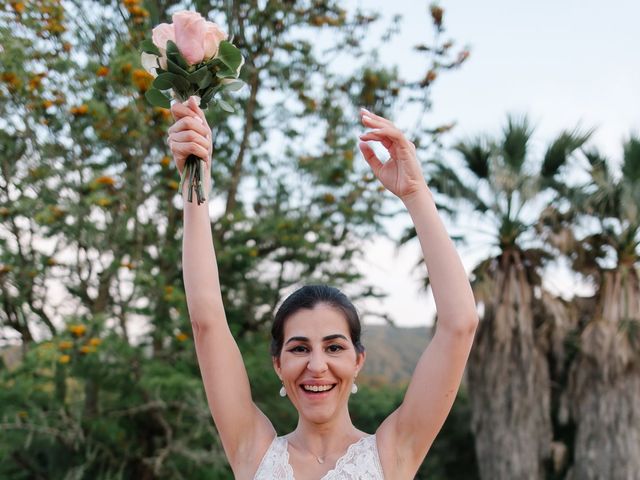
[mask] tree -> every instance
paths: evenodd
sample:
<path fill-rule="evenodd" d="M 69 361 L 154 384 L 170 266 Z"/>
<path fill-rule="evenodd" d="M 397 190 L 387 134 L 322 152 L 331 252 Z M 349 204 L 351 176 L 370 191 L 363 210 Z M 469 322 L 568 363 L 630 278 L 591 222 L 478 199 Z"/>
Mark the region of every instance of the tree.
<path fill-rule="evenodd" d="M 15 478 L 74 475 L 95 478 L 228 478 L 229 472 L 208 418 L 192 347 L 180 268 L 181 209 L 175 193 L 179 184 L 164 139 L 171 120 L 168 110 L 150 107 L 143 96 L 153 80 L 140 66 L 140 44 L 154 26 L 182 8 L 193 8 L 228 29 L 247 60 L 241 76 L 249 86 L 230 100 L 237 113 L 206 112 L 213 128 L 214 154 L 212 222 L 225 304 L 231 327 L 250 352 L 252 341 L 264 342 L 264 328 L 284 291 L 301 282 L 325 282 L 346 288 L 353 297 L 382 294 L 362 283 L 352 261 L 361 253 L 361 239 L 378 231 L 381 218 L 388 213 L 366 164 L 354 160 L 358 105 L 386 114 L 404 97 L 426 98 L 429 84 L 401 81 L 394 67 L 381 66 L 362 40 L 377 19 L 375 13 L 345 11 L 337 1 L 197 1 L 190 4 L 152 0 L 37 2 L 28 7 L 16 0 L 0 8 L 0 222 L 0 329 L 6 338 L 21 345 L 25 356 L 19 368 L 0 371 L 0 432 L 0 475 Z M 441 62 L 438 71 L 459 66 L 467 55 L 455 55 L 451 46 L 422 50 Z M 316 37 L 327 36 L 326 50 L 315 45 Z M 427 148 L 434 132 L 420 129 Z M 442 30 L 441 10 L 436 27 Z"/>
<path fill-rule="evenodd" d="M 546 350 L 541 347 L 541 326 L 551 317 L 549 295 L 543 291 L 541 281 L 542 268 L 550 257 L 533 233 L 540 202 L 552 200 L 557 177 L 568 160 L 588 139 L 589 133 L 565 131 L 550 143 L 542 159 L 531 158 L 530 145 L 533 130 L 526 117 L 518 118 L 510 116 L 500 138 L 493 140 L 481 137 L 461 142 L 454 147 L 463 159 L 463 167 L 457 170 L 440 160 L 434 162 L 430 183 L 442 199 L 444 209 L 454 213 L 460 204 L 468 208 L 467 225 L 474 215 L 478 226 L 490 236 L 492 254 L 476 266 L 472 274 L 472 284 L 481 315 L 481 320 L 468 365 L 469 393 L 477 458 L 482 478 L 494 480 L 517 478 L 542 479 L 545 475 L 545 463 L 550 457 L 552 435 L 549 368 Z"/>
<path fill-rule="evenodd" d="M 637 400 L 640 396 L 640 284 L 638 268 L 640 236 L 640 139 L 632 136 L 623 146 L 623 156 L 620 174 L 614 172 L 605 158 L 595 150 L 585 151 L 587 181 L 566 192 L 569 208 L 564 211 L 551 208 L 547 210 L 546 221 L 550 240 L 569 258 L 573 269 L 581 274 L 595 286 L 595 295 L 587 300 L 590 307 L 576 330 L 577 351 L 570 365 L 568 393 L 575 429 L 574 462 L 568 477 L 574 479 L 633 478 L 640 469 L 640 415 L 637 408 Z"/>

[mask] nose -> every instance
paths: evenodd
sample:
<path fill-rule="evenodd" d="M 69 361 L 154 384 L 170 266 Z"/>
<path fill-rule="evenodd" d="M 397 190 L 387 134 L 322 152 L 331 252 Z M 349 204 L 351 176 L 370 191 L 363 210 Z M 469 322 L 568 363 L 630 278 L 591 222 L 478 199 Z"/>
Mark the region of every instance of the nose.
<path fill-rule="evenodd" d="M 328 368 L 325 356 L 323 352 L 315 350 L 317 351 L 312 352 L 311 356 L 308 363 L 307 368 L 310 372 L 316 375 L 320 374 L 326 371 Z"/>

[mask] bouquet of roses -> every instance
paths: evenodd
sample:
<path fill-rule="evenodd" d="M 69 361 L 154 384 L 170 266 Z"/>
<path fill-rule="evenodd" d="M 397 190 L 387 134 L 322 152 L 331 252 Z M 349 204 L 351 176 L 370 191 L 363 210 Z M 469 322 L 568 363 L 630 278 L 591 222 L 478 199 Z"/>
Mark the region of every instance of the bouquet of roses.
<path fill-rule="evenodd" d="M 172 15 L 173 24 L 162 23 L 152 30 L 152 40 L 147 39 L 142 42 L 142 65 L 154 77 L 153 86 L 144 95 L 152 105 L 169 109 L 172 97 L 182 102 L 195 95 L 200 98 L 200 109 L 206 109 L 211 101 L 217 104 L 225 111 L 233 112 L 233 108 L 222 99 L 213 99 L 216 94 L 225 90 L 230 91 L 239 90 L 245 83 L 237 79 L 244 60 L 240 52 L 233 44 L 226 40 L 228 35 L 221 30 L 217 24 L 207 21 L 197 12 L 181 11 Z M 192 192 L 196 191 L 198 204 L 205 202 L 202 184 L 204 176 L 204 165 L 203 160 L 191 154 L 186 162 L 182 175 L 179 189 L 180 193 L 185 180 L 189 180 L 188 201 L 192 202 Z M 161 92 L 169 89 L 171 98 Z"/>

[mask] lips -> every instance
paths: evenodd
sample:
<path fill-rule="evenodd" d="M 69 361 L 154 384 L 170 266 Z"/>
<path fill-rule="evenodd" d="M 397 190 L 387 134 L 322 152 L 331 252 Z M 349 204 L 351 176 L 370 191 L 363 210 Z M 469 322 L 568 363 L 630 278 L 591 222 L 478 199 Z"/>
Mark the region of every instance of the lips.
<path fill-rule="evenodd" d="M 307 393 L 324 393 L 329 391 L 333 389 L 336 384 L 326 384 L 322 385 L 312 384 L 303 384 L 299 386 Z"/>

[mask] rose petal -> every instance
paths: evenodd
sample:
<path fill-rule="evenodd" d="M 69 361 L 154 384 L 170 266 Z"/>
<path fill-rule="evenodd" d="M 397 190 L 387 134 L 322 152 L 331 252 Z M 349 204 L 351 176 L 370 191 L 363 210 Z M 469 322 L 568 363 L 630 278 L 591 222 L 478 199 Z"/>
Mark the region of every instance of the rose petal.
<path fill-rule="evenodd" d="M 222 31 L 216 23 L 208 21 L 205 22 L 204 45 L 204 59 L 210 59 L 216 55 L 221 41 L 226 40 L 228 36 L 226 32 Z"/>
<path fill-rule="evenodd" d="M 144 52 L 141 55 L 141 62 L 144 69 L 154 77 L 158 76 L 157 75 L 157 64 L 158 56 Z"/>
<path fill-rule="evenodd" d="M 204 58 L 204 46 L 205 20 L 198 12 L 181 11 L 176 13 L 172 16 L 176 39 L 177 46 L 181 54 L 190 65 L 194 65 L 200 63 Z"/>

